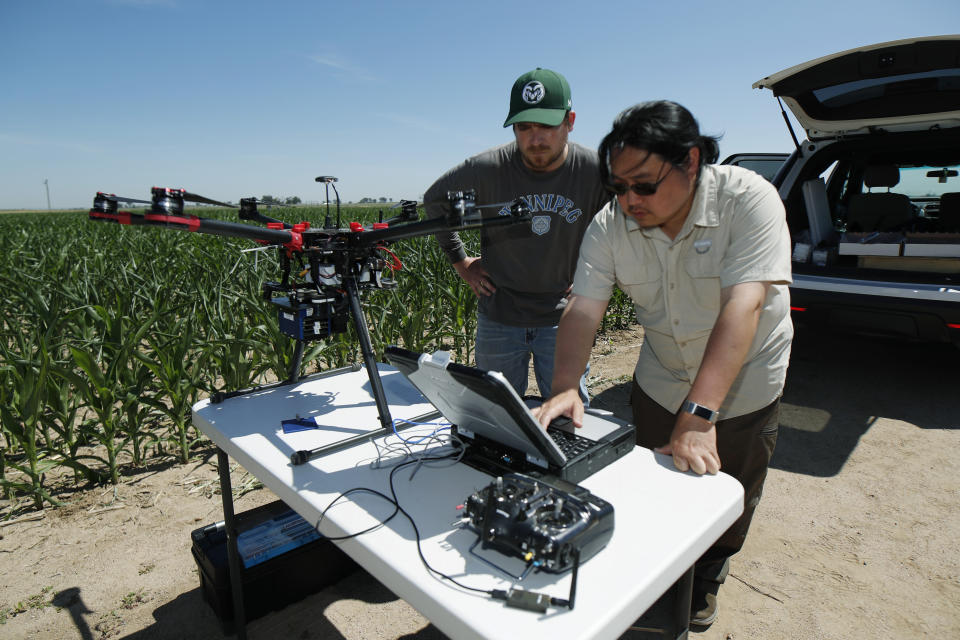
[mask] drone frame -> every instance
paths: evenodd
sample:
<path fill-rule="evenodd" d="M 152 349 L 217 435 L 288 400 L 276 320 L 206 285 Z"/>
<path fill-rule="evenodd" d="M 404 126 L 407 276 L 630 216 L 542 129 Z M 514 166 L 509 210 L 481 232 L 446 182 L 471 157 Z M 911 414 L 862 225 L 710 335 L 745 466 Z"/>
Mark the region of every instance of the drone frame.
<path fill-rule="evenodd" d="M 211 395 L 211 403 L 220 403 L 230 398 L 299 382 L 305 343 L 345 331 L 348 316 L 352 319 L 378 411 L 381 426 L 378 430 L 308 451 L 302 450 L 291 453 L 291 464 L 298 465 L 392 432 L 394 428 L 360 301 L 361 289 L 394 287 L 394 282 L 382 280 L 380 273 L 390 266 L 380 253 L 391 242 L 446 231 L 457 231 L 529 221 L 529 209 L 523 199 L 495 205 L 476 205 L 476 193 L 472 190 L 447 192 L 448 216 L 417 221 L 416 202 L 401 200 L 401 214 L 388 220 L 375 223 L 369 228 L 355 222 L 346 229 L 340 229 L 340 201 L 337 195 L 337 227 L 331 225 L 328 197 L 324 229 L 312 229 L 309 223 L 290 224 L 261 215 L 254 198 L 240 199 L 239 218 L 264 223 L 266 227 L 204 218 L 184 213 L 184 202 L 193 202 L 233 208 L 237 207 L 178 189 L 153 187 L 151 202 L 97 192 L 89 219 L 126 225 L 158 226 L 206 234 L 243 238 L 278 247 L 283 277 L 280 282 L 265 282 L 262 296 L 277 307 L 281 330 L 295 341 L 288 379 L 269 384 Z M 292 256 L 305 256 L 309 265 L 306 283 L 290 284 Z M 118 202 L 151 204 L 148 213 L 138 214 L 119 210 Z M 495 206 L 502 208 L 508 205 L 510 215 L 483 216 L 478 209 Z M 315 180 L 329 187 L 337 178 L 321 176 Z M 308 377 L 322 377 L 343 369 L 318 373 Z"/>

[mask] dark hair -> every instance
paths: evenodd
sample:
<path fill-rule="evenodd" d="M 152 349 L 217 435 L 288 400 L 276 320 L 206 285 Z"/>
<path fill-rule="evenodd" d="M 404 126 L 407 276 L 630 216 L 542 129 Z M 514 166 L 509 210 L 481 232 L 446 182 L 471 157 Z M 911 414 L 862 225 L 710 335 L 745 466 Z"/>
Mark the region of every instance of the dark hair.
<path fill-rule="evenodd" d="M 619 114 L 614 121 L 612 130 L 601 141 L 598 150 L 602 180 L 606 185 L 610 180 L 610 152 L 628 146 L 660 155 L 668 162 L 679 167 L 685 163 L 692 148 L 696 147 L 700 149 L 699 167 L 716 162 L 719 154 L 718 138 L 700 134 L 698 123 L 691 113 L 683 106 L 671 101 L 661 100 L 640 103 L 626 109 Z"/>

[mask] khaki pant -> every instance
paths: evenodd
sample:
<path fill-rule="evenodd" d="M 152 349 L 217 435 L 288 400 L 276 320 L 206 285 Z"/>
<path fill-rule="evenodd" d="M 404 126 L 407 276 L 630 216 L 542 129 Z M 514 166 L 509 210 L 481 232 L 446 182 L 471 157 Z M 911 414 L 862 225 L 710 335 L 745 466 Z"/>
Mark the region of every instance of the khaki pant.
<path fill-rule="evenodd" d="M 721 471 L 735 477 L 744 487 L 744 512 L 695 564 L 695 581 L 702 583 L 721 583 L 725 580 L 729 566 L 729 558 L 742 548 L 754 512 L 760 500 L 768 466 L 775 447 L 778 433 L 780 397 L 760 410 L 738 417 L 717 421 L 717 446 L 721 464 Z M 669 412 L 643 392 L 634 380 L 631 396 L 632 413 L 635 424 L 637 445 L 652 449 L 668 443 L 675 423 L 676 414 Z"/>

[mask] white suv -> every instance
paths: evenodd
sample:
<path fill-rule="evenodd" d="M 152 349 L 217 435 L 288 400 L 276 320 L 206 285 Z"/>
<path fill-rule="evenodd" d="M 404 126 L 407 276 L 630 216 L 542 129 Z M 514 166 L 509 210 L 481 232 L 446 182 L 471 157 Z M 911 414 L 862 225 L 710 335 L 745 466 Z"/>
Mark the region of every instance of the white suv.
<path fill-rule="evenodd" d="M 796 321 L 870 333 L 960 344 L 960 34 L 895 41 L 849 50 L 798 65 L 755 82 L 754 88 L 770 89 L 794 114 L 806 131 L 806 140 L 799 142 L 791 129 L 796 149 L 783 163 L 772 180 L 785 204 L 793 242 L 794 282 L 790 290 Z"/>

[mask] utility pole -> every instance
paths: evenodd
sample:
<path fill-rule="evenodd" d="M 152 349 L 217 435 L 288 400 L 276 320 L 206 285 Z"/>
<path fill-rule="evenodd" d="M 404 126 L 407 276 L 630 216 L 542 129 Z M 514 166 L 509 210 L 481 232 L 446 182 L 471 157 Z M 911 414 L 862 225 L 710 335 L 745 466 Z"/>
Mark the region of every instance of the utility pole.
<path fill-rule="evenodd" d="M 44 179 L 44 183 L 46 190 L 46 194 L 48 207 L 48 211 L 51 210 L 50 199 L 49 192 L 48 179 Z"/>

